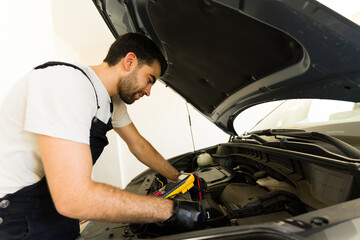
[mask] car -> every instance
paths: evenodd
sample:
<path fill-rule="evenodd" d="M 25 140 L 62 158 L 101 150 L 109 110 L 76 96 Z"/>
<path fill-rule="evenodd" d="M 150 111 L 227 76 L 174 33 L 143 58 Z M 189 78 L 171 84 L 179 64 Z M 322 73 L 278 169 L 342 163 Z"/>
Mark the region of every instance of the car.
<path fill-rule="evenodd" d="M 360 239 L 360 30 L 359 26 L 318 2 L 311 0 L 141 0 L 128 1 L 107 0 L 92 0 L 115 37 L 128 32 L 138 32 L 147 35 L 160 47 L 169 64 L 168 70 L 160 80 L 183 97 L 210 121 L 229 135 L 229 141 L 167 159 L 170 163 L 180 171 L 193 174 L 198 177 L 193 188 L 178 194 L 173 198 L 199 202 L 206 212 L 206 226 L 202 229 L 178 229 L 165 222 L 148 224 L 109 223 L 90 221 L 81 233 L 81 239 L 140 239 L 144 238 L 167 239 Z M 145 195 L 156 193 L 168 183 L 167 179 L 149 169 L 135 177 L 124 190 Z"/>

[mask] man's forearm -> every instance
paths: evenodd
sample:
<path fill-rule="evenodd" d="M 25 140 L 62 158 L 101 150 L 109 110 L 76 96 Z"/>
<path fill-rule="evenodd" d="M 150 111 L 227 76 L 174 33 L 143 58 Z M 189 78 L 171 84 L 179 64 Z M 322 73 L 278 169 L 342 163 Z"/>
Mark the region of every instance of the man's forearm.
<path fill-rule="evenodd" d="M 162 157 L 160 153 L 158 153 L 156 149 L 145 139 L 143 137 L 142 143 L 137 145 L 132 149 L 130 149 L 135 156 L 143 163 L 152 169 L 158 172 L 164 176 L 172 180 L 174 180 L 177 176 L 178 178 L 179 173 L 171 164 Z"/>
<path fill-rule="evenodd" d="M 145 223 L 165 221 L 167 219 L 172 216 L 173 208 L 173 202 L 170 200 L 157 197 L 139 195 L 122 190 L 121 189 L 104 184 L 90 181 L 86 186 L 74 187 L 75 192 L 68 194 L 64 201 L 55 203 L 56 206 L 61 214 L 72 218 L 81 219 L 89 219 L 102 221 L 138 223 Z"/>
<path fill-rule="evenodd" d="M 113 128 L 126 143 L 131 151 L 138 159 L 140 161 L 152 169 L 160 173 L 164 176 L 170 179 L 174 180 L 179 174 L 179 172 L 161 156 L 151 144 L 143 137 L 139 133 L 133 123 L 132 123 L 120 128 Z"/>
<path fill-rule="evenodd" d="M 171 216 L 173 210 L 172 201 L 166 199 L 140 195 L 124 191 L 120 189 L 104 184 L 95 182 L 91 180 L 92 165 L 90 147 L 85 144 L 43 135 L 39 135 L 39 147 L 46 176 L 52 198 L 59 213 L 69 217 L 81 219 L 93 219 L 105 221 L 126 222 L 153 222 L 165 220 Z"/>

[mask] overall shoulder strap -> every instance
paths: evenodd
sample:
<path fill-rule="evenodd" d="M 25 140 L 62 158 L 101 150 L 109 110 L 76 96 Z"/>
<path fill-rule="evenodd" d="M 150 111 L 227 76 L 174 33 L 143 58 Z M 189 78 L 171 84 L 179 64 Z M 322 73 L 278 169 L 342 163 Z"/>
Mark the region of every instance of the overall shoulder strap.
<path fill-rule="evenodd" d="M 97 107 L 99 110 L 98 98 L 94 85 L 87 74 L 84 71 L 84 70 L 75 65 L 69 63 L 56 61 L 49 61 L 51 62 L 47 62 L 34 68 L 35 70 L 39 69 L 43 69 L 48 67 L 50 66 L 54 66 L 61 65 L 71 67 L 80 71 L 88 78 L 95 92 Z"/>

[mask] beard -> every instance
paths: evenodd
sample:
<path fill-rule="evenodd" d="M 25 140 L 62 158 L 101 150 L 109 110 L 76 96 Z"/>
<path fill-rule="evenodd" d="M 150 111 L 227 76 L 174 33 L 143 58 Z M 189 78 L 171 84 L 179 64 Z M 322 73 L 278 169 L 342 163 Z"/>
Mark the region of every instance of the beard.
<path fill-rule="evenodd" d="M 134 71 L 126 76 L 121 77 L 121 79 L 119 82 L 119 87 L 118 85 L 119 91 L 119 95 L 122 100 L 127 104 L 132 104 L 137 99 L 136 95 L 141 91 L 138 91 L 136 86 L 137 78 L 138 68 L 135 68 Z"/>

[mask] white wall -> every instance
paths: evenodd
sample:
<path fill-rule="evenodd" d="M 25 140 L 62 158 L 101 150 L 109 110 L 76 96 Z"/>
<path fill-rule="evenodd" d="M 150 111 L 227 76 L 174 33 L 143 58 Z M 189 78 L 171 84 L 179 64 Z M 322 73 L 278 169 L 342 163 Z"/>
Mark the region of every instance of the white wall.
<path fill-rule="evenodd" d="M 45 61 L 49 57 L 53 56 L 54 50 L 52 43 L 53 37 L 51 19 L 51 9 L 50 2 L 46 1 L 1 1 L 0 15 L 0 62 L 2 78 L 0 79 L 1 83 L 0 94 L 0 101 L 2 101 L 6 94 L 10 89 L 18 78 L 33 67 L 37 63 Z M 42 12 L 33 12 L 28 10 L 31 9 L 42 9 Z"/>
<path fill-rule="evenodd" d="M 334 10 L 340 14 L 351 20 L 359 25 L 360 25 L 360 1 L 358 0 L 340 0 L 342 1 L 336 0 L 317 0 L 317 1 L 326 6 Z"/>

